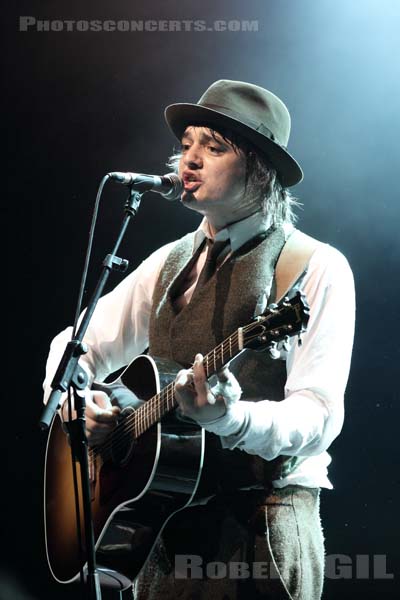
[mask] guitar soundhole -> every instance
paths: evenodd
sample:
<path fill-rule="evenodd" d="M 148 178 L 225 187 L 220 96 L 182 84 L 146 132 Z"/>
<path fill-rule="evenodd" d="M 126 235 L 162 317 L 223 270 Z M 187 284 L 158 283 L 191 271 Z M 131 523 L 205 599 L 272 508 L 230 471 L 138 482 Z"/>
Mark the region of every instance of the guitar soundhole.
<path fill-rule="evenodd" d="M 133 432 L 127 420 L 128 417 L 134 413 L 134 409 L 131 407 L 125 407 L 120 414 L 118 424 L 118 435 L 113 436 L 111 451 L 112 462 L 116 465 L 123 466 L 128 462 L 131 457 L 134 446 L 136 441 L 134 437 Z"/>

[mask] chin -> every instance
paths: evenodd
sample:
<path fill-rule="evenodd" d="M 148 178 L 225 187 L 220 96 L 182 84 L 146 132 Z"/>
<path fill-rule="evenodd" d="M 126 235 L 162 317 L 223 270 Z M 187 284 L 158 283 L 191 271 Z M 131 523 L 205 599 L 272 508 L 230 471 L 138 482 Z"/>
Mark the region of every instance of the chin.
<path fill-rule="evenodd" d="M 193 194 L 186 192 L 184 192 L 181 196 L 181 202 L 184 204 L 192 204 L 197 201 Z"/>
<path fill-rule="evenodd" d="M 191 194 L 188 194 L 181 198 L 181 200 L 182 204 L 187 208 L 196 212 L 204 216 L 207 212 L 206 207 L 203 203 L 203 202 L 198 200 L 195 196 Z"/>
<path fill-rule="evenodd" d="M 196 196 L 196 192 L 193 193 L 185 191 L 182 196 L 182 202 L 186 204 L 195 204 L 193 203 L 201 204 L 205 201 Z"/>
<path fill-rule="evenodd" d="M 199 205 L 199 203 L 195 197 L 191 194 L 184 194 L 181 198 L 181 202 L 184 206 L 193 210 L 194 210 L 198 209 Z"/>

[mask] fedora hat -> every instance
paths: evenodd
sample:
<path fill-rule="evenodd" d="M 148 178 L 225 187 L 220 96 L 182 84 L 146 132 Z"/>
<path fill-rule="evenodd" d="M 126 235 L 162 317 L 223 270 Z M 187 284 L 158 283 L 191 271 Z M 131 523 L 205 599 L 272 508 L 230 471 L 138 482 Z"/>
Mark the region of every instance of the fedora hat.
<path fill-rule="evenodd" d="M 279 179 L 283 187 L 290 187 L 301 181 L 303 177 L 302 169 L 286 148 L 289 139 L 291 122 L 290 115 L 286 106 L 278 97 L 271 92 L 256 85 L 239 81 L 225 80 L 218 80 L 209 87 L 196 104 L 190 103 L 177 103 L 167 106 L 165 110 L 165 118 L 171 131 L 180 140 L 187 126 L 193 125 L 226 129 L 239 134 L 251 143 L 264 154 L 269 163 L 276 169 Z"/>

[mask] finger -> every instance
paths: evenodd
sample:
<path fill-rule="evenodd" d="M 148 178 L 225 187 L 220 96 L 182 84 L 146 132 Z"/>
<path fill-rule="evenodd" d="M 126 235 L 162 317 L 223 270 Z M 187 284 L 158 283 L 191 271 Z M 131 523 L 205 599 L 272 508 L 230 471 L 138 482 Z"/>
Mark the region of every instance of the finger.
<path fill-rule="evenodd" d="M 120 407 L 112 406 L 108 399 L 106 400 L 99 395 L 107 395 L 102 392 L 96 392 L 94 399 L 92 394 L 87 395 L 86 402 L 86 409 L 85 411 L 86 417 L 100 423 L 115 423 L 120 412 Z M 105 408 L 99 407 L 99 403 L 106 407 Z"/>
<path fill-rule="evenodd" d="M 193 403 L 194 396 L 193 375 L 192 370 L 182 370 L 178 372 L 175 380 L 174 389 L 175 397 L 178 403 L 180 409 L 183 415 L 186 415 L 190 411 L 190 407 Z"/>
<path fill-rule="evenodd" d="M 192 370 L 188 370 L 182 369 L 184 370 L 179 371 L 176 377 L 175 382 L 175 388 L 181 389 L 187 387 L 191 387 L 193 384 L 193 374 Z"/>
<path fill-rule="evenodd" d="M 106 410 L 112 408 L 112 405 L 109 397 L 105 392 L 99 391 L 94 391 L 96 392 L 92 392 L 91 397 L 92 401 L 99 407 Z"/>
<path fill-rule="evenodd" d="M 114 428 L 112 423 L 106 423 L 100 422 L 89 417 L 87 417 L 86 420 L 86 430 L 92 433 L 98 432 L 100 434 L 110 431 Z"/>
<path fill-rule="evenodd" d="M 193 366 L 193 378 L 195 387 L 197 394 L 202 396 L 206 398 L 209 387 L 208 387 L 206 375 L 205 370 L 203 364 L 203 355 L 199 353 L 195 356 L 195 360 Z"/>
<path fill-rule="evenodd" d="M 208 384 L 207 399 L 208 404 L 213 405 L 214 405 L 216 401 L 216 397 L 215 396 L 212 392 L 209 385 Z"/>
<path fill-rule="evenodd" d="M 226 366 L 225 366 L 217 373 L 217 377 L 220 382 L 225 383 L 230 380 L 231 374 L 231 373 L 228 367 Z"/>
<path fill-rule="evenodd" d="M 117 423 L 120 410 L 118 407 L 113 407 L 109 410 L 98 409 L 93 413 L 88 415 L 90 418 L 98 423 L 113 424 Z"/>

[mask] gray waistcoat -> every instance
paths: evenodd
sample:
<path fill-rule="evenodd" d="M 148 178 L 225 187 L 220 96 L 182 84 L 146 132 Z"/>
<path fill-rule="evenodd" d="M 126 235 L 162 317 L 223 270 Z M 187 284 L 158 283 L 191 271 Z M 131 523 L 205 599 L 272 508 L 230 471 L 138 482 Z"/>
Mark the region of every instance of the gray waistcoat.
<path fill-rule="evenodd" d="M 248 242 L 231 256 L 201 290 L 196 291 L 191 302 L 178 313 L 174 308 L 173 299 L 182 292 L 180 286 L 196 260 L 198 253 L 192 256 L 194 233 L 190 233 L 177 242 L 168 257 L 154 290 L 149 336 L 149 351 L 151 355 L 176 361 L 185 367 L 191 365 L 197 352 L 206 354 L 237 329 L 252 320 L 257 303 L 271 283 L 277 260 L 285 242 L 285 237 L 282 227 L 268 231 L 265 235 Z M 263 398 L 278 401 L 283 399 L 286 376 L 285 362 L 278 360 L 272 360 L 267 352 L 258 352 L 247 349 L 229 364 L 241 386 L 243 400 L 257 401 Z M 224 469 L 237 471 L 242 468 L 247 471 L 251 460 L 251 467 L 260 483 L 284 476 L 291 470 L 295 462 L 287 457 L 280 457 L 270 462 L 238 450 L 223 450 Z"/>

